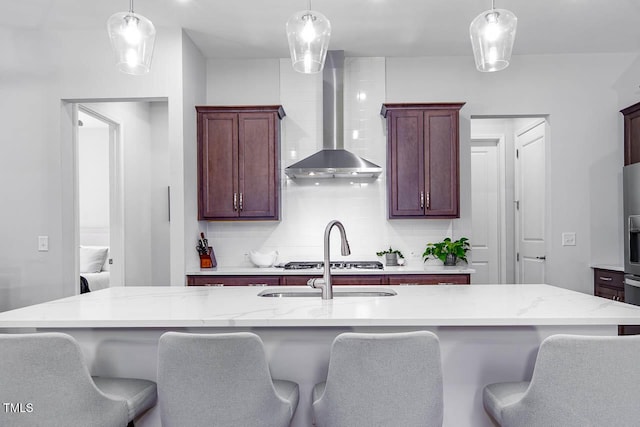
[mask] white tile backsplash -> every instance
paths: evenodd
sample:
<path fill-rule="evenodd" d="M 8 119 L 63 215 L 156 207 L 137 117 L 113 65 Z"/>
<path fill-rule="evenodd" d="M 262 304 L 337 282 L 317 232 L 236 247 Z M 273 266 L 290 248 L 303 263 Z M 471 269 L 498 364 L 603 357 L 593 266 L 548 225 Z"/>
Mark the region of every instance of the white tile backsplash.
<path fill-rule="evenodd" d="M 291 180 L 284 175 L 284 168 L 322 149 L 322 75 L 303 75 L 293 71 L 288 58 L 280 61 L 280 99 L 287 115 L 281 123 L 281 221 L 229 222 L 207 222 L 208 237 L 214 248 L 219 266 L 251 266 L 247 255 L 250 250 L 267 251 L 278 250 L 280 263 L 295 260 L 321 260 L 323 256 L 323 237 L 326 224 L 336 218 L 344 224 L 352 251 L 351 260 L 376 260 L 376 252 L 392 246 L 403 252 L 409 265 L 422 264 L 421 256 L 426 244 L 452 235 L 454 220 L 387 220 L 386 180 L 385 171 L 378 179 L 355 182 L 348 180 Z M 345 148 L 386 169 L 386 139 L 384 122 L 380 115 L 381 106 L 385 99 L 385 58 L 345 58 Z M 332 259 L 340 259 L 338 231 L 332 232 Z M 357 130 L 357 139 L 352 138 Z"/>

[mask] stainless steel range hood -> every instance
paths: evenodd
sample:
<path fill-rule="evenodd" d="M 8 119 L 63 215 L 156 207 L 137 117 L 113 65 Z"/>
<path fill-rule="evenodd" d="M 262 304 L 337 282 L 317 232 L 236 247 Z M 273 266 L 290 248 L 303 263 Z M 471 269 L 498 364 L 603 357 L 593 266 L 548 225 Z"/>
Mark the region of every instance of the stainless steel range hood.
<path fill-rule="evenodd" d="M 344 120 L 343 116 L 344 68 L 344 51 L 328 51 L 323 71 L 323 149 L 316 153 L 286 168 L 284 173 L 291 178 L 376 178 L 382 171 L 381 167 L 344 149 Z"/>

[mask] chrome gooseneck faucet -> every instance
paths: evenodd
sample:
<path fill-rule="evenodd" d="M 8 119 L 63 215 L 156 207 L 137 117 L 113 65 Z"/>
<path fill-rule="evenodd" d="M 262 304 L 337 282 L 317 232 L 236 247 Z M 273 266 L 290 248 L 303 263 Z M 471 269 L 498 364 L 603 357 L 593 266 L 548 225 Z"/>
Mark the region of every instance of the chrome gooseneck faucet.
<path fill-rule="evenodd" d="M 324 237 L 324 269 L 323 278 L 317 278 L 311 279 L 306 283 L 313 288 L 320 288 L 322 291 L 322 299 L 333 299 L 332 284 L 330 270 L 330 234 L 333 227 L 336 226 L 340 232 L 341 238 L 341 254 L 344 256 L 350 255 L 350 248 L 346 237 L 346 233 L 343 224 L 336 220 L 332 220 L 328 224 L 325 230 Z"/>

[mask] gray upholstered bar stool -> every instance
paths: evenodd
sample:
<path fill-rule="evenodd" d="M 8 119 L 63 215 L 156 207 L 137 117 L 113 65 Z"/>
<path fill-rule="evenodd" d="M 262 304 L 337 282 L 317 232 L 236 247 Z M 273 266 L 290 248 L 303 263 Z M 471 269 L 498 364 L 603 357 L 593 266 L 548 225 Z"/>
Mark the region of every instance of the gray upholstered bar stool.
<path fill-rule="evenodd" d="M 173 332 L 166 332 L 160 338 L 158 352 L 158 387 L 160 412 L 163 427 L 198 427 L 205 426 L 228 427 L 285 427 L 289 425 L 297 406 L 299 395 L 298 384 L 290 381 L 272 379 L 262 341 L 256 334 L 246 332 L 217 334 L 197 334 Z"/>
<path fill-rule="evenodd" d="M 497 424 L 504 427 L 598 427 L 605 426 L 628 427 L 640 425 L 640 407 L 637 393 L 640 388 L 640 365 L 638 361 L 640 353 L 640 336 L 601 337 L 570 335 L 555 335 L 545 339 L 540 345 L 531 381 L 488 384 L 483 391 L 483 401 L 486 410 Z"/>
<path fill-rule="evenodd" d="M 372 426 L 383 427 L 441 427 L 443 422 L 443 384 L 439 340 L 435 334 L 425 331 L 418 332 L 369 334 L 355 333 L 343 333 L 336 337 L 332 345 L 327 379 L 325 383 L 317 384 L 313 391 L 313 407 L 314 425 L 321 427 L 368 427 Z"/>
<path fill-rule="evenodd" d="M 157 398 L 155 382 L 141 379 L 97 377 L 95 383 L 90 375 L 79 345 L 72 336 L 60 333 L 36 333 L 32 334 L 0 334 L 0 401 L 4 405 L 0 410 L 0 425 L 15 427 L 50 426 L 81 427 L 116 427 L 133 426 L 133 421 L 155 404 Z"/>

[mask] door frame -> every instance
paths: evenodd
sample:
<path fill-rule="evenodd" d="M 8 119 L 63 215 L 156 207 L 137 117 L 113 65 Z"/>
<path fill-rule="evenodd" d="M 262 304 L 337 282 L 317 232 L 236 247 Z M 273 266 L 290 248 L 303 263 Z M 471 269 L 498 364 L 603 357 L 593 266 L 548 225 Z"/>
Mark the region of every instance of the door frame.
<path fill-rule="evenodd" d="M 124 205 L 124 162 L 122 142 L 122 125 L 114 119 L 93 110 L 80 103 L 73 102 L 72 107 L 72 140 L 74 156 L 73 168 L 74 190 L 73 198 L 74 210 L 75 255 L 76 263 L 75 269 L 77 280 L 79 281 L 79 242 L 80 238 L 79 209 L 79 160 L 78 156 L 80 139 L 79 137 L 78 116 L 79 111 L 105 123 L 109 126 L 109 190 L 110 242 L 109 246 L 110 254 L 110 261 L 115 258 L 116 262 L 110 266 L 110 286 L 124 286 L 125 280 L 125 260 Z M 76 292 L 79 293 L 79 282 L 76 287 Z"/>
<path fill-rule="evenodd" d="M 507 227 L 506 220 L 507 216 L 506 207 L 506 156 L 505 141 L 506 139 L 504 134 L 481 134 L 471 138 L 470 147 L 493 145 L 497 146 L 498 164 L 498 217 L 499 226 L 498 229 L 498 275 L 500 283 L 506 283 L 507 251 Z"/>

